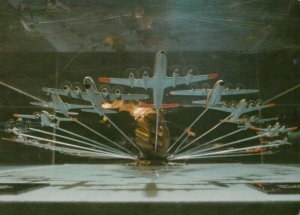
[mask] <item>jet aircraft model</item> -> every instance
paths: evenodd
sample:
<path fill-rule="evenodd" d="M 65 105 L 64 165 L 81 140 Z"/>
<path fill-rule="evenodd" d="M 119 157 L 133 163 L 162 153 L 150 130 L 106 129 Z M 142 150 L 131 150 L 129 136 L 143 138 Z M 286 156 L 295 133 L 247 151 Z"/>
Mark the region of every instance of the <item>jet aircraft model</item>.
<path fill-rule="evenodd" d="M 225 82 L 222 80 L 218 80 L 214 85 L 212 89 L 206 89 L 208 88 L 201 89 L 183 90 L 175 91 L 171 91 L 170 94 L 172 95 L 193 96 L 206 96 L 206 100 L 202 100 L 194 101 L 191 103 L 196 104 L 205 105 L 210 106 L 223 105 L 224 103 L 221 99 L 222 96 L 231 95 L 236 95 L 245 94 L 256 93 L 259 91 L 255 89 L 238 89 L 240 88 L 233 89 L 225 88 Z"/>
<path fill-rule="evenodd" d="M 113 110 L 109 110 L 102 108 L 102 105 L 103 101 L 107 100 L 112 101 L 116 100 L 120 98 L 122 100 L 135 100 L 146 99 L 150 97 L 148 95 L 140 94 L 111 94 L 103 89 L 103 92 L 99 92 L 92 78 L 90 77 L 85 77 L 83 81 L 84 87 L 85 87 L 85 91 L 84 92 L 80 90 L 71 90 L 71 89 L 67 87 L 64 89 L 47 88 L 43 88 L 43 91 L 47 92 L 47 93 L 65 96 L 83 100 L 87 101 L 91 103 L 91 106 L 86 106 L 81 109 L 81 111 L 94 113 L 98 113 L 100 115 L 117 113 L 117 112 Z"/>
<path fill-rule="evenodd" d="M 173 73 L 173 77 L 167 77 L 167 59 L 165 51 L 158 51 L 155 57 L 154 68 L 154 74 L 151 79 L 146 71 L 143 75 L 143 78 L 137 80 L 131 72 L 128 79 L 120 78 L 116 78 L 100 77 L 99 82 L 105 83 L 109 83 L 123 85 L 127 86 L 147 89 L 149 88 L 153 89 L 153 98 L 154 104 L 147 104 L 141 105 L 141 107 L 150 108 L 154 108 L 157 110 L 155 144 L 155 152 L 157 148 L 158 133 L 159 123 L 159 110 L 162 108 L 168 108 L 177 107 L 179 104 L 163 104 L 164 90 L 167 88 L 185 84 L 188 85 L 191 83 L 212 79 L 217 77 L 217 74 L 214 73 L 205 75 L 194 75 L 190 72 L 184 77 L 179 77 L 179 74 L 175 72 Z"/>
<path fill-rule="evenodd" d="M 206 108 L 209 108 L 215 110 L 232 113 L 231 114 L 231 116 L 226 122 L 238 123 L 238 119 L 239 119 L 241 115 L 250 112 L 260 110 L 266 108 L 272 107 L 276 104 L 266 104 L 268 105 L 257 104 L 253 106 L 254 105 L 248 105 L 248 101 L 247 103 L 245 99 L 242 99 L 236 106 L 226 107 L 219 107 L 211 106 Z"/>

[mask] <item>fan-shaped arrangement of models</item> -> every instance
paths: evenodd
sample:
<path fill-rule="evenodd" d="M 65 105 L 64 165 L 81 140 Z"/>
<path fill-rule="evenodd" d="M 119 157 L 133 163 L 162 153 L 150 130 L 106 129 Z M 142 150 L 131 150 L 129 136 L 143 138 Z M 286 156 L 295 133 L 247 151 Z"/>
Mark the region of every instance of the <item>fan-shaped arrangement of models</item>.
<path fill-rule="evenodd" d="M 264 119 L 256 115 L 249 116 L 250 113 L 274 106 L 275 105 L 259 100 L 254 101 L 243 99 L 237 102 L 227 102 L 223 100 L 223 96 L 231 96 L 258 93 L 257 89 L 245 89 L 242 84 L 238 84 L 234 87 L 228 85 L 222 80 L 217 80 L 212 88 L 202 82 L 206 80 L 215 79 L 219 76 L 215 73 L 200 75 L 193 66 L 186 67 L 183 76 L 179 72 L 179 68 L 171 68 L 172 75 L 168 76 L 166 51 L 158 51 L 155 57 L 153 76 L 149 76 L 150 69 L 146 67 L 140 71 L 137 79 L 134 72 L 128 70 L 128 78 L 99 77 L 98 81 L 102 83 L 98 88 L 92 77 L 84 77 L 83 84 L 77 83 L 64 82 L 60 88 L 42 88 L 51 98 L 51 102 L 38 101 L 30 103 L 46 109 L 32 114 L 14 114 L 14 119 L 7 122 L 5 130 L 10 136 L 4 139 L 28 145 L 56 151 L 77 156 L 83 156 L 103 159 L 109 158 L 138 160 L 142 159 L 181 160 L 211 158 L 247 156 L 261 154 L 271 154 L 281 146 L 289 144 L 287 136 L 297 127 L 287 128 L 277 122 L 273 125 L 264 125 L 273 121 L 277 121 L 276 117 Z M 184 128 L 182 134 L 172 138 L 165 120 L 165 112 L 175 109 L 181 106 L 189 111 L 191 106 L 203 109 L 199 116 L 189 125 Z M 197 136 L 192 130 L 193 126 L 209 111 L 218 111 L 228 113 L 228 116 L 220 120 L 211 128 Z M 118 111 L 129 111 L 136 122 L 136 127 L 133 135 L 129 135 L 125 132 L 111 119 L 110 115 L 118 116 Z M 77 110 L 100 116 L 102 121 L 110 124 L 104 132 L 95 129 L 80 120 Z M 202 141 L 204 137 L 222 124 L 236 124 L 236 129 L 206 142 Z M 153 103 L 149 102 L 149 94 L 124 94 L 124 86 L 133 88 L 152 89 Z M 176 98 L 177 103 L 164 103 L 165 89 L 179 85 L 189 85 L 189 90 L 171 90 L 168 96 Z M 237 138 L 233 141 L 219 143 L 221 140 L 246 130 L 254 135 L 243 138 Z M 65 124 L 76 124 L 94 135 L 86 135 L 72 131 L 72 126 L 66 128 Z M 182 99 L 189 96 L 198 96 L 205 99 L 194 101 L 190 104 L 182 104 Z M 122 135 L 122 141 L 118 140 L 108 132 L 110 128 Z M 258 144 L 239 145 L 241 143 L 250 142 L 256 139 L 260 140 Z M 75 102 L 63 102 L 62 97 Z"/>

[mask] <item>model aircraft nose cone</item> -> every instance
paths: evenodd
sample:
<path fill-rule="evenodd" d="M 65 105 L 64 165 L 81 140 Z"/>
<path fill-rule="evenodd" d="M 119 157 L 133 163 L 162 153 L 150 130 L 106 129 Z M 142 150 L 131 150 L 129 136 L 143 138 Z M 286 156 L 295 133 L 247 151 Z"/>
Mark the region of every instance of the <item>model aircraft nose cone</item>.
<path fill-rule="evenodd" d="M 85 77 L 83 80 L 83 84 L 86 89 L 89 89 L 92 83 L 91 78 L 92 77 Z"/>

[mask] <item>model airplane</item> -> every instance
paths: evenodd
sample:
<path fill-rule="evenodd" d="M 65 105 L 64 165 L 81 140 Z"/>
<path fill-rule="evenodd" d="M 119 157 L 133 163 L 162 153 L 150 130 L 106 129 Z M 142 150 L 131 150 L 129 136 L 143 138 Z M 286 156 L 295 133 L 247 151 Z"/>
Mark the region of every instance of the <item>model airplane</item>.
<path fill-rule="evenodd" d="M 37 113 L 32 115 L 22 114 L 14 114 L 14 117 L 24 119 L 40 120 L 40 122 L 42 126 L 53 127 L 57 127 L 59 126 L 59 122 L 66 121 L 72 122 L 77 120 L 77 118 L 71 117 L 65 118 L 67 117 L 60 117 L 50 114 L 46 111 L 41 111 L 41 113 Z"/>
<path fill-rule="evenodd" d="M 173 77 L 169 77 L 166 75 L 167 69 L 167 59 L 165 51 L 160 51 L 155 55 L 154 70 L 154 74 L 152 78 L 150 78 L 147 72 L 144 73 L 143 78 L 138 79 L 134 78 L 134 74 L 130 74 L 128 79 L 118 78 L 99 77 L 99 82 L 105 83 L 109 83 L 123 85 L 127 86 L 147 89 L 149 88 L 153 89 L 153 98 L 154 104 L 145 104 L 142 106 L 149 108 L 153 108 L 157 109 L 164 108 L 176 107 L 178 104 L 163 104 L 163 97 L 165 88 L 174 87 L 178 85 L 184 85 L 184 84 L 188 85 L 195 82 L 204 81 L 210 79 L 216 78 L 217 74 L 214 73 L 205 75 L 195 75 L 194 77 L 190 71 L 185 77 L 179 77 L 179 74 L 175 72 L 173 73 Z"/>
<path fill-rule="evenodd" d="M 237 124 L 240 126 L 244 126 L 242 125 L 249 123 L 253 124 L 257 124 L 264 123 L 272 121 L 277 121 L 278 119 L 278 117 L 268 118 L 260 118 L 259 116 L 255 115 L 251 116 L 250 118 L 246 117 L 242 117 L 237 120 Z"/>
<path fill-rule="evenodd" d="M 196 104 L 205 105 L 210 106 L 223 105 L 224 103 L 221 99 L 222 96 L 231 95 L 239 95 L 244 94 L 257 93 L 258 91 L 259 90 L 251 89 L 239 89 L 241 88 L 233 89 L 225 88 L 225 82 L 222 80 L 218 80 L 214 85 L 212 89 L 206 89 L 208 88 L 201 89 L 183 90 L 175 91 L 171 91 L 170 94 L 172 95 L 193 96 L 206 96 L 206 100 L 202 100 L 194 101 L 191 103 Z"/>
<path fill-rule="evenodd" d="M 262 141 L 259 143 L 264 144 L 273 145 L 278 148 L 279 146 L 284 145 L 292 145 L 289 141 L 288 143 L 288 139 L 286 136 L 285 138 L 281 140 L 281 139 L 270 141 Z"/>
<path fill-rule="evenodd" d="M 238 119 L 239 119 L 241 115 L 249 112 L 256 111 L 266 108 L 272 107 L 276 104 L 270 104 L 264 105 L 260 104 L 252 105 L 248 105 L 248 101 L 247 103 L 245 99 L 242 99 L 236 106 L 226 107 L 219 107 L 211 106 L 206 108 L 209 108 L 215 110 L 232 113 L 231 114 L 231 116 L 226 122 L 238 123 Z"/>
<path fill-rule="evenodd" d="M 275 137 L 280 135 L 281 134 L 287 133 L 291 131 L 295 131 L 298 127 L 296 127 L 286 128 L 284 125 L 282 126 L 281 127 L 279 123 L 277 123 L 272 127 L 273 126 L 269 126 L 266 128 L 260 128 L 253 126 L 251 128 L 252 130 L 257 131 L 257 134 L 264 134 L 268 137 Z"/>
<path fill-rule="evenodd" d="M 125 100 L 133 100 L 148 99 L 149 97 L 148 95 L 140 94 L 112 94 L 107 91 L 106 92 L 103 88 L 103 92 L 99 92 L 92 78 L 90 77 L 85 77 L 83 81 L 84 87 L 85 87 L 85 91 L 84 92 L 79 90 L 72 90 L 66 87 L 65 89 L 45 88 L 43 88 L 43 91 L 47 92 L 47 93 L 59 95 L 66 96 L 70 97 L 87 101 L 91 103 L 91 106 L 85 107 L 80 110 L 86 112 L 97 113 L 100 115 L 118 113 L 115 111 L 102 108 L 102 104 L 104 100 L 114 101 L 118 99 Z"/>
<path fill-rule="evenodd" d="M 30 104 L 39 106 L 44 107 L 52 108 L 53 109 L 60 113 L 64 114 L 65 116 L 74 115 L 78 115 L 78 113 L 74 112 L 69 112 L 69 110 L 74 109 L 89 109 L 94 107 L 90 105 L 83 105 L 64 103 L 58 94 L 50 94 L 51 98 L 52 98 L 52 102 L 45 103 L 41 102 L 31 102 Z"/>
<path fill-rule="evenodd" d="M 217 74 L 198 75 L 192 76 L 194 75 L 190 72 L 184 77 L 179 77 L 179 74 L 176 72 L 173 73 L 173 77 L 167 77 L 167 59 L 165 51 L 158 51 L 155 57 L 154 68 L 154 74 L 151 79 L 146 71 L 143 75 L 143 78 L 137 80 L 131 72 L 128 79 L 118 78 L 99 77 L 99 82 L 105 83 L 109 83 L 123 85 L 127 86 L 147 89 L 150 88 L 153 90 L 153 104 L 144 104 L 140 107 L 151 108 L 155 108 L 157 111 L 156 125 L 155 140 L 155 153 L 157 150 L 157 145 L 159 125 L 159 110 L 162 108 L 170 108 L 177 107 L 179 104 L 163 104 L 164 89 L 171 87 L 175 87 L 178 85 L 184 85 L 184 84 L 188 85 L 191 83 L 202 81 L 218 77 Z"/>

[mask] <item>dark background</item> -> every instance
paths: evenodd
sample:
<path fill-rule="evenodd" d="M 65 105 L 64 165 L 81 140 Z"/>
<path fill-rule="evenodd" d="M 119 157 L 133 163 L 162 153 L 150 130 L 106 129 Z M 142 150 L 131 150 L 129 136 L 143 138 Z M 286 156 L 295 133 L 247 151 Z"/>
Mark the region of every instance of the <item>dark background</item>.
<path fill-rule="evenodd" d="M 43 35 L 26 32 L 20 23 L 20 19 L 25 15 L 5 1 L 0 2 L 0 81 L 7 83 L 40 98 L 47 100 L 47 96 L 41 91 L 42 87 L 58 87 L 62 81 L 81 82 L 84 76 L 92 76 L 95 80 L 100 76 L 106 76 L 118 77 L 123 76 L 126 68 L 153 67 L 153 63 L 155 52 L 166 48 L 169 66 L 176 65 L 194 65 L 198 67 L 200 74 L 213 73 L 219 73 L 219 78 L 233 84 L 242 83 L 247 87 L 259 89 L 259 94 L 246 97 L 254 100 L 258 98 L 266 100 L 298 84 L 300 77 L 300 1 L 256 1 L 249 5 L 240 1 L 228 1 L 221 2 L 217 1 L 187 1 L 183 4 L 178 1 L 142 1 L 131 1 L 130 5 L 123 2 L 91 1 L 83 5 L 78 1 L 69 1 L 70 7 L 77 9 L 91 10 L 95 5 L 109 12 L 126 5 L 126 10 L 133 11 L 137 8 L 143 8 L 145 12 L 153 21 L 153 27 L 149 30 L 140 30 L 135 36 L 139 39 L 128 38 L 125 46 L 119 44 L 88 51 L 78 51 L 59 52 Z M 51 163 L 52 153 L 16 143 L 0 141 L 0 163 L 29 164 L 29 163 L 40 164 Z M 267 117 L 279 116 L 279 122 L 287 126 L 300 126 L 300 88 L 273 101 L 278 105 L 270 110 L 262 110 L 262 116 Z M 3 124 L 11 118 L 13 113 L 33 113 L 39 109 L 28 104 L 33 100 L 0 85 L 0 120 Z M 298 163 L 300 159 L 300 140 L 294 142 L 292 146 L 285 146 L 280 148 L 280 152 L 270 156 L 228 159 L 205 160 L 200 162 L 253 162 Z M 198 108 L 180 108 L 166 114 L 166 120 L 171 122 L 169 127 L 173 137 L 180 135 L 183 129 L 199 115 L 202 110 Z M 195 126 L 194 131 L 199 135 L 210 128 L 227 115 L 212 110 Z M 169 21 L 171 30 L 166 31 L 166 26 L 160 23 L 160 15 L 164 14 L 163 20 L 173 20 L 168 15 L 172 8 L 186 15 L 190 11 L 193 16 L 181 20 L 182 24 L 176 27 L 173 22 Z M 210 9 L 218 12 L 206 14 L 206 26 L 204 34 L 215 30 L 215 37 L 199 37 L 200 32 L 199 28 L 191 28 L 193 21 L 196 25 L 204 9 Z M 111 118 L 125 131 L 131 135 L 135 125 L 133 120 L 126 112 Z M 97 129 L 103 129 L 104 133 L 117 139 L 120 138 L 117 133 L 100 125 L 94 115 L 80 114 L 81 120 Z M 60 163 L 79 162 L 104 162 L 92 159 L 77 158 L 57 154 L 56 162 Z M 208 135 L 203 141 L 215 138 L 223 134 L 234 130 L 235 126 L 226 124 Z M 138 24 L 135 20 L 123 20 L 129 31 L 134 31 Z M 187 103 L 191 100 L 168 96 L 168 89 L 166 95 L 166 101 Z M 250 130 L 225 141 L 233 140 L 254 134 Z M 92 23 L 86 22 L 80 26 L 84 33 L 85 28 L 91 28 Z M 188 50 L 179 42 L 188 41 L 187 47 L 192 47 L 194 43 L 196 48 Z M 153 45 L 153 38 L 165 42 Z M 176 33 L 186 23 L 186 28 L 180 33 Z M 134 91 L 126 88 L 126 92 L 145 92 L 142 90 Z M 229 24 L 228 16 L 234 17 L 233 22 Z M 95 32 L 107 31 L 107 29 L 94 29 Z M 243 97 L 236 97 L 229 100 L 238 100 Z M 75 132 L 83 132 L 74 126 Z M 269 29 L 267 33 L 260 33 L 265 29 Z M 252 24 L 245 29 L 245 23 Z M 231 14 L 230 11 L 241 12 Z M 87 31 L 86 34 L 96 35 Z M 129 41 L 136 43 L 131 46 Z M 6 136 L 3 131 L 1 135 Z"/>

